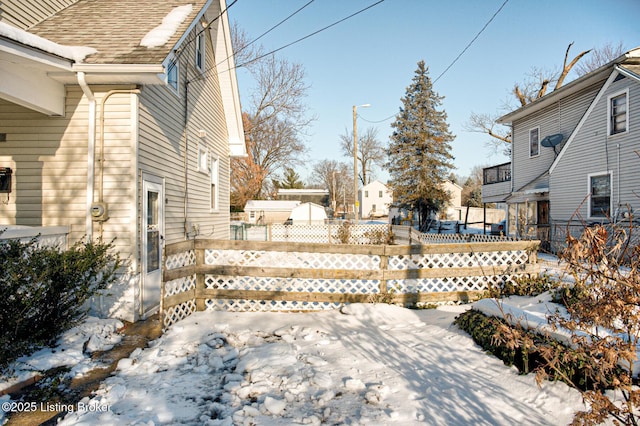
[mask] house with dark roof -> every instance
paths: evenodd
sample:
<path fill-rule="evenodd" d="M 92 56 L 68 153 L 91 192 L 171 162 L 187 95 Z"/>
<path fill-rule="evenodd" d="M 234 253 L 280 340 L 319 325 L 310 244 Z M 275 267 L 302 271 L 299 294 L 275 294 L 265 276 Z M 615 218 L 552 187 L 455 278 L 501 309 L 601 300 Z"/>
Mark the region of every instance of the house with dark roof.
<path fill-rule="evenodd" d="M 94 307 L 102 313 L 132 321 L 152 314 L 159 306 L 162 275 L 162 244 L 194 238 L 229 238 L 230 156 L 246 156 L 238 91 L 225 0 L 150 0 L 142 2 L 127 0 L 5 0 L 0 7 L 0 168 L 2 175 L 0 189 L 0 226 L 66 226 L 70 244 L 83 238 L 112 240 L 127 264 L 118 283 L 94 300 Z"/>
<path fill-rule="evenodd" d="M 501 117 L 497 122 L 512 126 L 511 162 L 484 169 L 483 203 L 496 202 L 506 203 L 508 234 L 550 242 L 562 242 L 562 235 L 574 222 L 576 233 L 586 224 L 620 220 L 631 215 L 637 220 L 640 209 L 638 176 L 640 172 L 640 48 L 636 48 L 533 102 Z"/>

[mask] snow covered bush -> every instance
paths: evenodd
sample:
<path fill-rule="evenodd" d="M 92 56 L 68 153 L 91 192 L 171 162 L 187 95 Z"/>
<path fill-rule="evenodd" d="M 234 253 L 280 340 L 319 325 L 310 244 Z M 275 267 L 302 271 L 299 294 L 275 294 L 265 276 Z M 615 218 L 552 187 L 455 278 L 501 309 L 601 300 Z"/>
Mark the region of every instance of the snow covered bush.
<path fill-rule="evenodd" d="M 51 247 L 40 246 L 35 239 L 27 242 L 12 240 L 0 244 L 0 342 L 0 369 L 4 368 L 14 359 L 29 352 L 38 346 L 52 343 L 62 333 L 77 323 L 86 314 L 84 302 L 99 289 L 106 288 L 116 277 L 116 270 L 122 265 L 118 255 L 112 252 L 113 243 L 79 241 L 66 251 Z"/>
<path fill-rule="evenodd" d="M 495 317 L 489 317 L 476 310 L 470 310 L 456 317 L 455 324 L 470 335 L 476 343 L 486 351 L 501 359 L 507 366 L 514 366 L 524 374 L 534 371 L 544 370 L 547 380 L 560 380 L 584 390 L 592 388 L 593 384 L 584 372 L 585 368 L 592 368 L 593 360 L 585 356 L 577 355 L 574 349 L 565 346 L 551 338 L 518 326 L 512 326 L 502 319 Z M 554 357 L 557 361 L 554 368 L 548 368 L 546 360 L 549 356 Z"/>

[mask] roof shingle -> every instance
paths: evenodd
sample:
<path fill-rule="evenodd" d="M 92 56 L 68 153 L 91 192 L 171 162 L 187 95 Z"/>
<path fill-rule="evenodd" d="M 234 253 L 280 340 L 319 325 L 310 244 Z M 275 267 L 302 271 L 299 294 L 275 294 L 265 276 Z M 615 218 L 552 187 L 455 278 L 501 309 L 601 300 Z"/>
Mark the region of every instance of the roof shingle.
<path fill-rule="evenodd" d="M 62 45 L 91 47 L 97 49 L 96 53 L 85 58 L 84 62 L 90 64 L 160 64 L 169 54 L 172 49 L 207 2 L 203 0 L 81 0 L 30 28 L 29 32 Z M 164 46 L 150 48 L 140 46 L 140 42 L 147 33 L 162 23 L 163 18 L 175 8 L 189 4 L 193 6 L 190 14 L 177 28 L 176 32 Z"/>

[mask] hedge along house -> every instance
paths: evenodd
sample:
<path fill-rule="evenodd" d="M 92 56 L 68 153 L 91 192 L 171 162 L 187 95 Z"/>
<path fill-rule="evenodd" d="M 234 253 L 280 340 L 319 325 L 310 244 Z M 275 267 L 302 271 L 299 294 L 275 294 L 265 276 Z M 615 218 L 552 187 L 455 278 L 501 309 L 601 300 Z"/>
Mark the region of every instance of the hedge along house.
<path fill-rule="evenodd" d="M 103 314 L 133 321 L 153 313 L 159 307 L 163 244 L 202 236 L 229 239 L 229 196 L 230 156 L 245 156 L 242 120 L 227 17 L 224 0 L 148 0 L 142 3 L 128 0 L 23 1 L 3 0 L 0 33 L 0 167 L 11 174 L 4 179 L 10 192 L 1 195 L 0 225 L 68 226 L 70 243 L 84 239 L 113 241 L 128 265 L 119 282 L 94 300 L 95 308 Z"/>

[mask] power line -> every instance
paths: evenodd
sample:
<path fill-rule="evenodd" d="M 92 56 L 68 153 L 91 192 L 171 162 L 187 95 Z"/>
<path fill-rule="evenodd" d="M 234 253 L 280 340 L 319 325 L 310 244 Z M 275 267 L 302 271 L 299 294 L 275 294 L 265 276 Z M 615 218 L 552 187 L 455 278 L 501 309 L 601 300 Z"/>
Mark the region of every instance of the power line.
<path fill-rule="evenodd" d="M 361 114 L 357 114 L 358 117 L 364 121 L 370 123 L 374 124 L 381 123 L 395 117 L 395 114 L 384 119 L 375 121 L 369 120 L 366 119 L 361 116 L 359 115 Z"/>
<path fill-rule="evenodd" d="M 311 0 L 288 16 L 256 38 L 244 46 L 236 52 L 233 53 L 236 54 L 247 48 L 272 31 L 291 18 L 297 14 L 308 6 L 316 0 Z M 230 58 L 228 57 L 223 61 L 216 65 L 221 64 Z"/>
<path fill-rule="evenodd" d="M 318 30 L 296 40 L 283 46 L 273 50 L 260 56 L 247 61 L 234 67 L 237 68 L 244 66 L 284 49 L 298 43 L 319 33 L 324 31 L 349 19 L 383 2 L 385 0 L 380 0 L 375 3 L 368 6 L 352 14 L 333 23 Z"/>
<path fill-rule="evenodd" d="M 220 12 L 220 14 L 209 22 L 207 24 L 204 28 L 196 32 L 195 36 L 191 40 L 187 40 L 184 44 L 174 51 L 175 58 L 169 65 L 169 69 L 173 68 L 177 62 L 181 57 L 185 50 L 185 47 L 196 40 L 200 34 L 201 34 L 208 29 L 210 25 L 222 17 L 223 14 L 227 12 L 229 8 L 233 6 L 238 0 L 233 0 L 230 5 L 226 6 L 224 10 Z"/>
<path fill-rule="evenodd" d="M 501 11 L 510 0 L 505 0 L 499 8 L 485 24 L 479 32 L 475 36 L 457 56 L 437 78 L 432 81 L 432 84 L 434 84 L 450 69 L 471 46 L 485 30 L 495 18 Z M 384 119 L 376 121 L 367 120 L 361 117 L 360 118 L 364 121 L 375 124 L 383 122 L 388 120 L 396 116 L 396 113 Z"/>
<path fill-rule="evenodd" d="M 499 8 L 493 15 L 486 23 L 483 27 L 458 55 L 444 71 L 434 80 L 433 79 L 433 84 L 439 80 L 460 58 L 469 48 L 477 39 L 481 34 L 485 30 L 498 14 L 505 6 L 509 0 L 505 0 Z"/>

